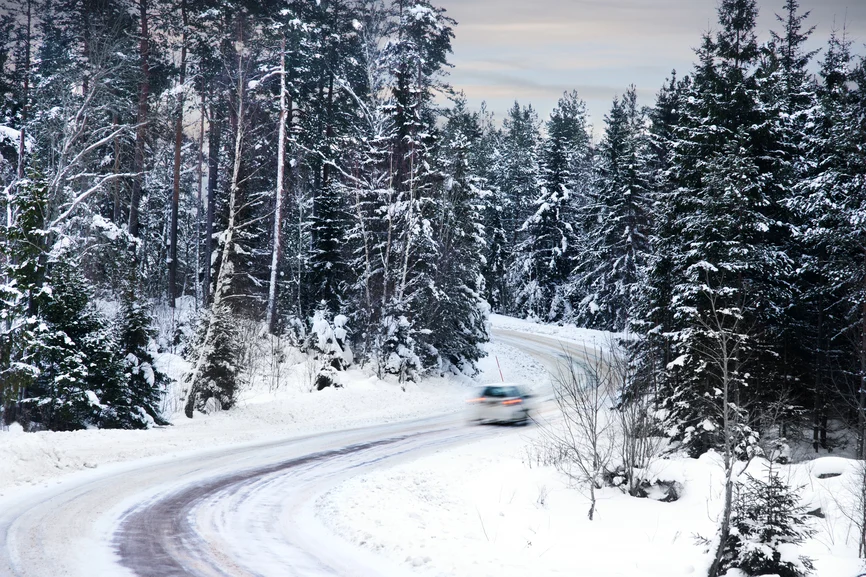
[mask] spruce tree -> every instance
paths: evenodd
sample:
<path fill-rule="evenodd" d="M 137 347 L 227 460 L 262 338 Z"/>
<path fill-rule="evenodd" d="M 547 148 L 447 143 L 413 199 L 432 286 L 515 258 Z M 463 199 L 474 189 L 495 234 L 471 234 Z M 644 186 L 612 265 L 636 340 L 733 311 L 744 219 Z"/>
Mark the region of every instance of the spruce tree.
<path fill-rule="evenodd" d="M 710 302 L 717 302 L 717 310 L 737 310 L 747 319 L 739 326 L 747 328 L 750 351 L 737 359 L 737 373 L 743 379 L 739 402 L 755 400 L 779 384 L 772 370 L 746 370 L 746 358 L 756 367 L 773 366 L 777 361 L 778 318 L 791 297 L 783 280 L 790 274 L 791 262 L 779 240 L 776 218 L 781 200 L 774 193 L 772 166 L 767 151 L 767 119 L 760 108 L 756 70 L 759 51 L 754 29 L 757 10 L 754 0 L 726 0 L 719 5 L 720 31 L 714 36 L 706 35 L 698 52 L 699 60 L 684 106 L 672 163 L 672 178 L 677 188 L 669 198 L 671 212 L 678 216 L 670 231 L 675 243 L 671 248 L 671 278 L 676 279 L 670 302 L 674 303 L 673 331 L 675 346 L 671 375 L 665 377 L 670 421 L 675 438 L 683 440 L 695 455 L 720 442 L 721 423 L 716 422 L 710 427 L 697 427 L 710 414 L 720 414 L 715 410 L 707 410 L 719 401 L 711 393 L 717 378 L 704 353 L 713 347 L 702 340 L 714 338 L 694 323 L 709 311 Z"/>
<path fill-rule="evenodd" d="M 799 502 L 797 492 L 783 481 L 778 472 L 770 468 L 766 481 L 747 474 L 746 481 L 739 485 L 732 520 L 733 532 L 724 547 L 722 571 L 735 568 L 749 575 L 777 575 L 781 577 L 805 577 L 815 570 L 811 559 L 805 556 L 794 556 L 782 549 L 801 544 L 813 534 L 808 515 Z"/>
<path fill-rule="evenodd" d="M 642 288 L 639 295 L 633 323 L 634 331 L 640 337 L 632 345 L 639 375 L 635 380 L 644 391 L 657 393 L 673 357 L 671 333 L 674 325 L 672 304 L 674 280 L 672 275 L 674 247 L 679 246 L 672 230 L 678 219 L 672 198 L 674 187 L 671 172 L 676 132 L 681 122 L 681 108 L 691 80 L 687 77 L 678 81 L 675 70 L 657 94 L 655 106 L 648 112 L 650 122 L 648 140 L 650 151 L 649 165 L 651 178 L 650 206 L 653 214 L 648 242 L 649 247 Z"/>
<path fill-rule="evenodd" d="M 481 269 L 486 240 L 482 223 L 481 207 L 483 182 L 474 175 L 472 148 L 481 135 L 478 116 L 467 111 L 464 100 L 458 100 L 447 114 L 447 121 L 443 129 L 436 167 L 442 174 L 434 232 L 438 247 L 433 281 L 417 306 L 424 326 L 431 327 L 430 333 L 417 336 L 420 345 L 435 349 L 442 369 L 452 369 L 475 373 L 475 362 L 484 354 L 480 345 L 488 340 L 486 325 L 486 306 L 482 301 L 484 282 Z"/>
<path fill-rule="evenodd" d="M 51 263 L 48 275 L 35 298 L 37 313 L 31 328 L 25 336 L 25 349 L 21 361 L 34 367 L 35 375 L 21 404 L 31 421 L 51 430 L 70 430 L 107 424 L 111 426 L 113 422 L 102 423 L 104 415 L 115 408 L 110 403 L 116 391 L 123 386 L 121 368 L 114 352 L 108 328 L 94 307 L 91 293 L 76 266 L 74 258 L 68 253 Z"/>
<path fill-rule="evenodd" d="M 110 413 L 102 415 L 103 422 L 112 426 L 123 428 L 145 428 L 155 423 L 161 425 L 167 424 L 160 407 L 163 395 L 167 394 L 168 377 L 157 368 L 153 354 L 155 350 L 154 333 L 151 323 L 151 310 L 130 287 L 123 293 L 121 306 L 116 323 L 116 339 L 117 353 L 123 368 L 123 384 L 108 400 L 112 406 Z"/>
<path fill-rule="evenodd" d="M 809 114 L 808 125 L 812 127 L 806 138 L 806 174 L 796 187 L 790 202 L 801 224 L 801 239 L 806 257 L 801 285 L 812 311 L 810 336 L 814 337 L 815 349 L 812 358 L 814 387 L 816 398 L 816 419 L 826 422 L 830 383 L 835 381 L 847 405 L 858 407 L 866 405 L 860 384 L 862 375 L 866 374 L 866 350 L 862 339 L 866 332 L 866 313 L 864 291 L 866 272 L 862 236 L 864 178 L 866 167 L 860 150 L 866 138 L 860 120 L 863 109 L 855 80 L 849 40 L 833 32 L 821 66 L 822 83 L 818 90 L 818 105 Z M 863 432 L 866 427 L 862 411 L 858 409 L 859 451 L 863 457 Z M 826 445 L 826 428 L 819 441 Z M 839 369 L 828 372 L 835 364 Z"/>
<path fill-rule="evenodd" d="M 606 121 L 605 136 L 598 148 L 595 185 L 583 210 L 582 220 L 586 237 L 577 266 L 575 284 L 577 298 L 576 317 L 582 325 L 620 331 L 628 329 L 636 311 L 649 251 L 650 209 L 650 153 L 645 125 L 645 116 L 637 104 L 636 90 L 632 85 L 620 99 L 615 99 Z"/>
<path fill-rule="evenodd" d="M 530 214 L 518 231 L 524 238 L 515 248 L 515 255 L 509 271 L 509 279 L 514 291 L 514 308 L 522 315 L 529 315 L 546 320 L 560 320 L 570 314 L 570 304 L 565 285 L 579 249 L 579 237 L 576 229 L 578 209 L 585 201 L 590 182 L 591 147 L 585 103 L 578 96 L 575 91 L 562 96 L 547 123 L 547 137 L 541 146 L 541 172 L 539 193 L 533 202 Z"/>
<path fill-rule="evenodd" d="M 523 226 L 527 219 L 536 212 L 537 208 L 533 204 L 539 197 L 541 182 L 540 149 L 541 141 L 539 130 L 540 126 L 536 113 L 531 105 L 523 107 L 515 101 L 503 121 L 501 145 L 495 170 L 495 184 L 501 192 L 502 211 L 503 215 L 502 224 L 509 244 L 507 250 L 512 251 L 526 236 Z"/>

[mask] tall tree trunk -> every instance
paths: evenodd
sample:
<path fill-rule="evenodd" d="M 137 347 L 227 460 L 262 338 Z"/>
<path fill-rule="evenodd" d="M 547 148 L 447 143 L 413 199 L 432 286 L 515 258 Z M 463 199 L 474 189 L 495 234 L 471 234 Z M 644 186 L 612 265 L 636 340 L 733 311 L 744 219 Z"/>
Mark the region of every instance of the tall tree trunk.
<path fill-rule="evenodd" d="M 185 416 L 192 418 L 196 403 L 198 393 L 202 386 L 200 377 L 214 343 L 215 335 L 215 315 L 227 314 L 228 309 L 224 302 L 230 289 L 232 270 L 231 259 L 236 223 L 244 132 L 245 77 L 243 71 L 243 51 L 238 53 L 237 109 L 235 110 L 236 118 L 234 125 L 234 154 L 232 175 L 229 189 L 228 220 L 222 236 L 223 246 L 220 258 L 220 264 L 215 284 L 211 308 L 211 316 L 191 379 L 191 386 L 185 405 Z"/>
<path fill-rule="evenodd" d="M 121 219 L 121 192 L 122 186 L 120 179 L 116 179 L 111 183 L 113 208 L 112 213 L 112 222 L 119 226 Z M 112 141 L 114 159 L 112 171 L 115 175 L 119 174 L 121 170 L 121 144 L 119 134 L 113 138 L 113 143 Z M 117 111 L 112 111 L 112 119 L 113 129 L 117 130 L 119 123 L 119 115 Z"/>
<path fill-rule="evenodd" d="M 199 276 L 202 270 L 201 253 L 201 240 L 202 226 L 201 218 L 203 183 L 203 170 L 204 130 L 206 111 L 204 101 L 201 105 L 200 131 L 199 136 L 198 147 L 197 188 L 196 219 L 196 233 L 195 252 L 196 264 L 195 273 L 196 309 L 203 301 L 203 291 Z"/>
<path fill-rule="evenodd" d="M 17 170 L 17 176 L 19 180 L 24 179 L 26 126 L 29 101 L 29 84 L 31 52 L 31 30 L 32 8 L 32 0 L 27 0 L 26 9 L 25 59 L 24 66 L 23 95 L 22 101 L 21 122 L 19 138 L 19 144 Z M 11 226 L 11 219 L 8 224 Z"/>
<path fill-rule="evenodd" d="M 860 373 L 858 385 L 857 396 L 858 430 L 858 459 L 866 459 L 866 414 L 863 413 L 866 411 L 866 300 L 861 305 L 861 309 L 860 330 L 861 334 L 859 355 L 860 359 Z M 863 283 L 866 284 L 866 278 Z"/>
<path fill-rule="evenodd" d="M 141 26 L 140 51 L 141 78 L 139 90 L 139 97 L 133 169 L 134 173 L 130 203 L 128 232 L 135 238 L 139 235 L 139 207 L 142 187 L 146 125 L 148 118 L 149 76 L 149 36 L 148 27 L 147 0 L 139 0 L 140 26 Z"/>
<path fill-rule="evenodd" d="M 274 219 L 273 242 L 267 312 L 267 323 L 271 334 L 276 334 L 277 324 L 276 304 L 277 298 L 277 282 L 278 270 L 282 249 L 281 229 L 282 225 L 282 205 L 284 194 L 285 166 L 286 129 L 288 110 L 286 80 L 285 44 L 285 35 L 281 38 L 280 83 L 280 110 L 279 121 L 276 195 L 275 200 Z"/>
<path fill-rule="evenodd" d="M 182 0 L 180 8 L 183 29 L 181 40 L 181 52 L 178 101 L 175 113 L 175 132 L 173 178 L 173 187 L 169 241 L 168 297 L 170 307 L 174 308 L 176 299 L 178 295 L 177 288 L 177 271 L 178 267 L 177 258 L 178 223 L 181 164 L 181 157 L 183 138 L 183 127 L 184 87 L 186 76 L 186 35 L 187 23 L 186 1 Z"/>
<path fill-rule="evenodd" d="M 205 246 L 204 279 L 203 283 L 204 291 L 204 304 L 210 304 L 212 295 L 211 289 L 213 262 L 213 242 L 216 189 L 218 185 L 219 155 L 221 145 L 222 119 L 221 111 L 219 110 L 220 104 L 217 96 L 215 101 L 211 102 L 208 123 L 208 169 L 207 192 L 207 206 L 205 228 Z"/>

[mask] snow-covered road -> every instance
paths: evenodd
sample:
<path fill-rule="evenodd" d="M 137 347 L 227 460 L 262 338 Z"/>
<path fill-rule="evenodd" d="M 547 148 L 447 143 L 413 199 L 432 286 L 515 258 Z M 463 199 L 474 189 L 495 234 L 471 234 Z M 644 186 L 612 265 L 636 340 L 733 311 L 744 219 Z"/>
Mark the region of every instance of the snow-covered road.
<path fill-rule="evenodd" d="M 51 485 L 16 491 L 0 500 L 0 575 L 27 577 L 132 575 L 162 577 L 179 575 L 222 576 L 405 575 L 407 570 L 335 537 L 315 516 L 315 498 L 349 478 L 387 464 L 392 465 L 502 432 L 497 429 L 465 426 L 463 415 L 457 414 L 265 442 L 190 452 L 180 457 L 153 458 L 72 474 Z M 496 338 L 511 346 L 523 348 L 550 368 L 564 351 L 558 339 L 511 330 L 497 330 Z"/>
<path fill-rule="evenodd" d="M 486 430 L 467 428 L 459 417 L 450 416 L 204 452 L 160 462 L 152 459 L 134 466 L 115 466 L 109 471 L 77 474 L 47 489 L 33 490 L 4 503 L 0 516 L 0 574 L 24 577 L 74 575 L 133 575 L 161 577 L 180 575 L 356 575 L 360 567 L 365 575 L 396 575 L 382 561 L 370 558 L 326 532 L 312 515 L 314 497 L 346 478 L 387 462 L 396 462 L 487 434 Z"/>

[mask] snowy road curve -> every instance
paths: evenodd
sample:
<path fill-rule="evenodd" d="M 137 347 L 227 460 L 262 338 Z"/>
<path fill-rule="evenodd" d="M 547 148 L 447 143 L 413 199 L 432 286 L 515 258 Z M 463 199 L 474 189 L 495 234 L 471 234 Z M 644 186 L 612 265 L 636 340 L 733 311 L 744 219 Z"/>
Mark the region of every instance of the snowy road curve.
<path fill-rule="evenodd" d="M 445 416 L 275 441 L 202 450 L 177 457 L 148 459 L 72 475 L 62 481 L 0 496 L 0 577 L 119 576 L 162 577 L 186 576 L 371 576 L 392 577 L 410 572 L 333 536 L 315 516 L 315 499 L 345 479 L 381 466 L 414 458 L 499 432 L 490 428 L 465 426 L 463 414 Z M 557 339 L 512 331 L 495 331 L 496 338 L 537 357 L 549 368 L 566 352 Z M 578 345 L 569 345 L 569 354 L 588 354 Z"/>

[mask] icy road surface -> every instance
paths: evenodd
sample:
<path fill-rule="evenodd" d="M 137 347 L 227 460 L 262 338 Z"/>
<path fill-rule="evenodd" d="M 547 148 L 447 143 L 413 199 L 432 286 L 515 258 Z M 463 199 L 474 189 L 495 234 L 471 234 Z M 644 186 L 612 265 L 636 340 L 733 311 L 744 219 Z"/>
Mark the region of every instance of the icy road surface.
<path fill-rule="evenodd" d="M 13 491 L 0 499 L 0 575 L 25 577 L 86 576 L 133 576 L 150 577 L 197 576 L 404 576 L 408 571 L 333 535 L 315 515 L 315 499 L 345 480 L 384 465 L 395 464 L 503 432 L 499 429 L 466 426 L 462 414 L 245 445 L 201 450 L 181 457 L 151 458 L 69 475 L 51 485 Z M 530 353 L 551 368 L 565 351 L 557 339 L 510 330 L 498 330 L 495 335 L 501 341 Z"/>

